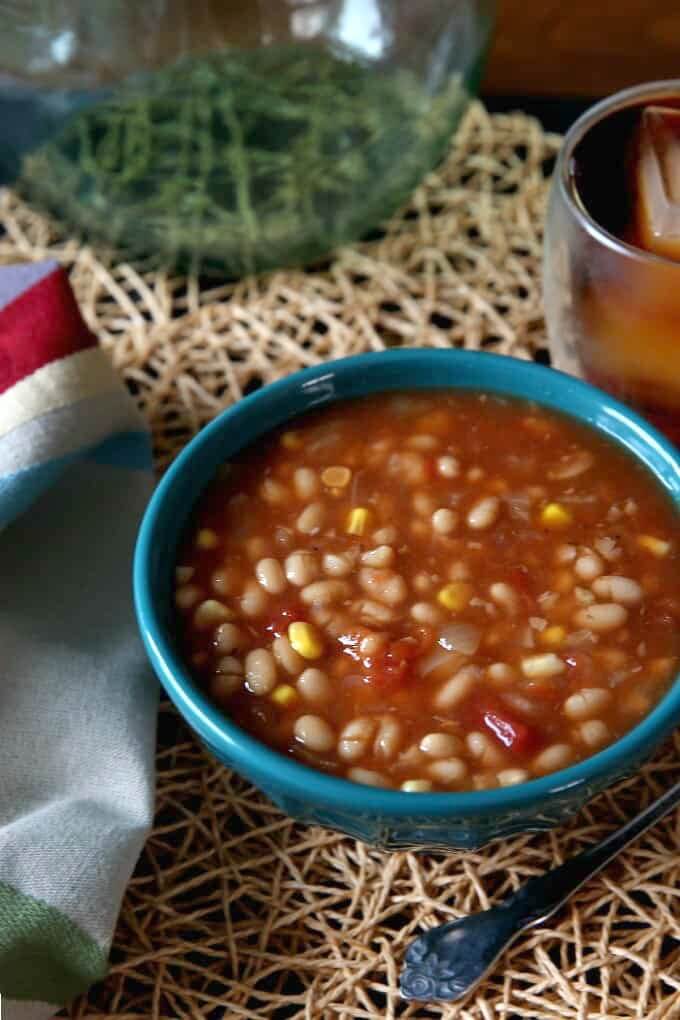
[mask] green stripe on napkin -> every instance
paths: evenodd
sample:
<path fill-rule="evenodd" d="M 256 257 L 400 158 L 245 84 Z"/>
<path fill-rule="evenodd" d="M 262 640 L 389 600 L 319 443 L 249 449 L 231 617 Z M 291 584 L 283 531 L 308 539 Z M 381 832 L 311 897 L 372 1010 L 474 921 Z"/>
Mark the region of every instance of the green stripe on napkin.
<path fill-rule="evenodd" d="M 107 957 L 94 940 L 64 914 L 42 901 L 19 892 L 10 885 L 0 882 L 0 987 L 4 996 L 19 1000 L 38 1000 L 62 1006 L 92 983 L 102 979 L 107 973 Z"/>

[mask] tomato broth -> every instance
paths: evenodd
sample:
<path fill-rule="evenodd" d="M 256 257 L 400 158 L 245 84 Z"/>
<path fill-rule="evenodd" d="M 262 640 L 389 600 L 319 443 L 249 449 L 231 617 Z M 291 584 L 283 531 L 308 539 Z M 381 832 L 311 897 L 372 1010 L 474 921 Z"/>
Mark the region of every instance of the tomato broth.
<path fill-rule="evenodd" d="M 446 390 L 374 395 L 314 411 L 260 440 L 223 467 L 198 502 L 177 561 L 175 594 L 181 646 L 195 678 L 231 719 L 266 744 L 317 768 L 361 783 L 410 791 L 479 789 L 513 785 L 577 762 L 617 739 L 649 712 L 671 683 L 679 657 L 680 587 L 676 516 L 667 498 L 644 467 L 607 440 L 566 417 L 514 399 Z"/>

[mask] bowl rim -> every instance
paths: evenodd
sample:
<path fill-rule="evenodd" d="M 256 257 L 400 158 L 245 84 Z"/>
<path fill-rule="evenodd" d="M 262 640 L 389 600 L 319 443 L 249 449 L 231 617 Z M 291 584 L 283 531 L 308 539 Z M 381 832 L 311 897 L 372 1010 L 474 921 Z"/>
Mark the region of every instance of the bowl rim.
<path fill-rule="evenodd" d="M 516 381 L 515 388 L 494 387 L 493 391 L 531 401 L 571 417 L 624 447 L 651 473 L 680 514 L 680 455 L 666 438 L 629 408 L 590 384 L 551 368 L 502 355 L 454 349 L 402 348 L 379 352 L 369 352 L 311 366 L 265 386 L 221 412 L 187 444 L 158 483 L 145 512 L 139 531 L 134 557 L 133 582 L 135 608 L 143 642 L 156 674 L 182 716 L 213 750 L 225 755 L 238 771 L 240 765 L 258 781 L 270 777 L 284 797 L 342 808 L 354 816 L 468 818 L 510 812 L 557 797 L 618 770 L 624 772 L 628 761 L 637 769 L 638 758 L 680 721 L 680 672 L 664 696 L 638 724 L 603 750 L 567 768 L 514 786 L 480 791 L 412 793 L 357 784 L 317 770 L 268 747 L 230 721 L 196 686 L 165 630 L 151 587 L 151 567 L 156 528 L 175 487 L 191 472 L 191 461 L 199 450 L 244 416 L 251 417 L 268 398 L 289 396 L 292 403 L 301 387 L 333 374 L 350 376 L 376 372 L 376 385 L 368 392 L 379 393 L 396 387 L 380 385 L 381 368 L 398 368 L 413 360 L 456 362 L 462 376 L 474 364 L 473 376 L 482 362 L 491 372 Z M 622 435 L 607 430 L 601 420 L 594 421 L 570 409 L 580 400 L 586 402 L 593 413 L 606 410 L 613 428 L 621 426 L 636 436 L 636 448 L 632 450 Z M 557 402 L 542 404 L 541 398 L 524 396 L 519 382 L 532 378 L 544 381 Z M 480 385 L 449 386 L 438 387 L 480 392 Z M 659 456 L 667 477 L 650 461 Z M 265 425 L 250 442 L 271 430 Z M 299 407 L 284 418 L 288 421 L 301 412 Z M 407 375 L 402 389 L 409 390 Z"/>

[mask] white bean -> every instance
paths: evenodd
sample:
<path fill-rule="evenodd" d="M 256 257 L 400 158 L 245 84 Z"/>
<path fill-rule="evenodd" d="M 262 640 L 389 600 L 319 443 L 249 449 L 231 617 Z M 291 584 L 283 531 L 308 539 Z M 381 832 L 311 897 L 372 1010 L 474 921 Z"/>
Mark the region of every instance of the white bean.
<path fill-rule="evenodd" d="M 393 525 L 389 525 L 375 531 L 373 535 L 373 541 L 380 545 L 384 544 L 389 545 L 395 542 L 398 536 L 397 530 Z"/>
<path fill-rule="evenodd" d="M 369 632 L 360 640 L 359 647 L 360 653 L 364 656 L 372 656 L 378 654 L 384 647 L 387 642 L 387 638 L 384 634 L 373 632 Z M 343 629 L 349 630 L 351 625 Z"/>
<path fill-rule="evenodd" d="M 584 744 L 591 748 L 595 748 L 603 746 L 612 738 L 609 729 L 603 721 L 599 719 L 591 719 L 581 723 L 578 729 L 580 737 Z"/>
<path fill-rule="evenodd" d="M 319 606 L 327 606 L 343 599 L 347 597 L 350 589 L 346 582 L 338 580 L 326 580 L 322 581 L 317 581 L 302 588 L 300 595 L 303 602 Z"/>
<path fill-rule="evenodd" d="M 431 516 L 434 512 L 436 508 L 436 500 L 428 493 L 419 491 L 413 494 L 412 503 L 414 511 L 421 516 L 426 517 Z"/>
<path fill-rule="evenodd" d="M 560 675 L 566 670 L 566 666 L 563 660 L 553 653 L 543 653 L 522 658 L 521 667 L 524 676 L 530 679 L 542 679 Z"/>
<path fill-rule="evenodd" d="M 452 581 L 465 581 L 470 579 L 470 575 L 471 573 L 468 564 L 462 561 L 456 561 L 450 565 L 448 572 L 448 578 Z"/>
<path fill-rule="evenodd" d="M 384 568 L 392 565 L 395 558 L 395 554 L 393 548 L 388 545 L 382 545 L 367 551 L 361 557 L 361 562 L 370 567 Z"/>
<path fill-rule="evenodd" d="M 178 609 L 183 610 L 189 610 L 201 598 L 202 594 L 201 590 L 198 586 L 191 584 L 185 584 L 177 588 L 175 594 L 175 603 Z"/>
<path fill-rule="evenodd" d="M 388 463 L 388 472 L 407 485 L 422 485 L 426 480 L 426 473 L 425 460 L 419 453 L 408 451 L 391 454 Z"/>
<path fill-rule="evenodd" d="M 495 496 L 489 496 L 477 501 L 469 510 L 466 518 L 468 527 L 474 530 L 484 530 L 492 526 L 495 522 L 498 516 L 500 507 L 500 500 Z"/>
<path fill-rule="evenodd" d="M 248 558 L 253 562 L 255 562 L 265 557 L 269 549 L 267 540 L 261 536 L 252 536 L 245 541 L 244 545 L 244 549 Z"/>
<path fill-rule="evenodd" d="M 470 754 L 483 764 L 490 767 L 500 767 L 503 763 L 503 755 L 492 739 L 482 732 L 473 731 L 467 734 L 465 742 L 468 750 Z"/>
<path fill-rule="evenodd" d="M 517 768 L 510 768 L 501 771 L 497 774 L 497 778 L 500 785 L 504 787 L 516 785 L 525 782 L 529 779 L 529 774 L 525 769 Z"/>
<path fill-rule="evenodd" d="M 417 602 L 411 608 L 410 615 L 416 622 L 435 626 L 439 624 L 443 621 L 443 615 L 435 605 L 424 602 Z"/>
<path fill-rule="evenodd" d="M 272 505 L 282 504 L 288 500 L 288 489 L 273 478 L 265 478 L 260 487 L 260 494 L 266 502 Z"/>
<path fill-rule="evenodd" d="M 354 568 L 354 559 L 350 553 L 326 553 L 323 557 L 322 561 L 324 572 L 333 577 L 343 577 L 351 574 Z"/>
<path fill-rule="evenodd" d="M 309 550 L 297 550 L 290 553 L 287 557 L 284 565 L 286 578 L 289 582 L 297 587 L 303 587 L 309 584 L 317 578 L 319 573 L 319 567 L 317 557 Z"/>
<path fill-rule="evenodd" d="M 577 556 L 577 550 L 575 546 L 567 544 L 563 544 L 557 548 L 554 559 L 558 565 L 564 565 L 575 562 Z"/>
<path fill-rule="evenodd" d="M 502 662 L 495 662 L 487 667 L 487 675 L 490 680 L 495 683 L 503 686 L 511 684 L 516 679 L 516 671 L 509 664 Z"/>
<path fill-rule="evenodd" d="M 251 651 L 246 655 L 245 664 L 246 688 L 255 695 L 267 695 L 275 688 L 277 674 L 275 661 L 273 655 L 267 649 L 259 648 Z"/>
<path fill-rule="evenodd" d="M 515 590 L 508 584 L 504 582 L 494 582 L 489 589 L 489 593 L 493 601 L 511 615 L 515 615 L 519 608 L 519 599 Z"/>
<path fill-rule="evenodd" d="M 574 563 L 574 571 L 578 578 L 585 582 L 590 582 L 603 573 L 604 569 L 603 561 L 600 556 L 592 552 L 588 552 L 579 556 Z"/>
<path fill-rule="evenodd" d="M 195 572 L 195 568 L 190 566 L 178 566 L 175 570 L 175 579 L 178 585 L 184 584 L 190 581 Z"/>
<path fill-rule="evenodd" d="M 225 702 L 240 689 L 243 681 L 243 677 L 236 674 L 228 674 L 219 672 L 215 674 L 210 680 L 209 688 L 211 698 L 218 702 Z"/>
<path fill-rule="evenodd" d="M 433 779 L 442 785 L 455 785 L 461 782 L 467 773 L 467 768 L 463 760 L 455 757 L 445 759 L 441 759 L 434 762 L 430 765 L 428 770 Z"/>
<path fill-rule="evenodd" d="M 407 780 L 402 783 L 400 789 L 404 792 L 416 793 L 419 792 L 428 792 L 432 790 L 432 784 L 428 780 L 420 779 L 416 779 L 412 780 Z"/>
<path fill-rule="evenodd" d="M 325 514 L 325 510 L 323 504 L 316 502 L 308 505 L 297 518 L 296 525 L 297 530 L 304 534 L 313 535 L 318 533 L 321 529 Z"/>
<path fill-rule="evenodd" d="M 316 472 L 307 467 L 300 467 L 294 472 L 293 479 L 293 483 L 296 494 L 299 498 L 307 501 L 312 499 L 317 493 L 319 489 L 319 484 Z"/>
<path fill-rule="evenodd" d="M 243 639 L 241 632 L 235 624 L 229 622 L 225 622 L 218 626 L 215 632 L 215 647 L 224 655 L 228 655 L 240 647 Z"/>
<path fill-rule="evenodd" d="M 394 614 L 392 610 L 385 605 L 368 599 L 363 599 L 351 604 L 352 611 L 358 615 L 369 626 L 384 626 L 393 622 L 394 618 Z"/>
<path fill-rule="evenodd" d="M 585 720 L 595 716 L 611 702 L 611 692 L 602 688 L 584 688 L 566 698 L 563 707 L 564 713 L 571 720 Z"/>
<path fill-rule="evenodd" d="M 598 603 L 580 609 L 574 616 L 574 622 L 578 627 L 600 633 L 617 629 L 625 624 L 628 616 L 627 610 L 617 603 Z"/>
<path fill-rule="evenodd" d="M 636 606 L 643 600 L 644 594 L 642 587 L 634 580 L 624 576 L 616 575 L 606 575 L 597 578 L 593 583 L 592 588 L 598 598 L 610 599 L 625 606 Z"/>
<path fill-rule="evenodd" d="M 532 768 L 534 772 L 541 773 L 548 773 L 565 767 L 573 760 L 573 751 L 570 745 L 565 743 L 560 743 L 551 745 L 540 753 L 532 762 Z"/>
<path fill-rule="evenodd" d="M 335 741 L 335 735 L 331 726 L 322 718 L 316 715 L 302 715 L 296 720 L 294 726 L 294 734 L 299 743 L 310 750 L 316 752 L 327 752 L 333 748 Z"/>
<path fill-rule="evenodd" d="M 391 606 L 397 605 L 405 599 L 408 593 L 405 581 L 400 574 L 387 570 L 368 568 L 363 568 L 359 571 L 358 578 L 360 586 L 372 597 Z"/>
<path fill-rule="evenodd" d="M 346 725 L 341 732 L 337 750 L 339 757 L 346 761 L 355 761 L 366 754 L 375 729 L 375 720 L 368 717 L 358 717 Z"/>
<path fill-rule="evenodd" d="M 393 758 L 400 746 L 402 735 L 402 728 L 397 719 L 392 716 L 384 716 L 380 720 L 374 742 L 373 749 L 374 755 L 379 758 L 388 759 Z"/>
<path fill-rule="evenodd" d="M 443 535 L 447 535 L 454 531 L 458 522 L 457 514 L 453 510 L 446 508 L 438 508 L 432 515 L 432 526 L 436 532 Z"/>
<path fill-rule="evenodd" d="M 414 590 L 421 594 L 426 594 L 432 591 L 434 584 L 434 578 L 426 573 L 421 571 L 413 577 L 413 586 Z"/>
<path fill-rule="evenodd" d="M 445 758 L 454 756 L 460 752 L 462 747 L 461 741 L 455 735 L 444 732 L 437 731 L 424 735 L 420 742 L 419 747 L 422 752 L 433 758 Z"/>
<path fill-rule="evenodd" d="M 255 580 L 249 580 L 244 587 L 243 593 L 240 599 L 240 606 L 242 613 L 246 616 L 258 616 L 265 612 L 268 602 L 267 595 Z"/>
<path fill-rule="evenodd" d="M 434 705 L 437 710 L 448 710 L 464 700 L 471 691 L 480 676 L 480 669 L 472 664 L 463 667 L 444 683 L 435 696 Z"/>
<path fill-rule="evenodd" d="M 437 463 L 437 470 L 440 475 L 445 478 L 450 479 L 457 477 L 460 471 L 460 464 L 456 457 L 449 455 L 445 455 L 438 458 Z"/>
<path fill-rule="evenodd" d="M 234 618 L 234 614 L 230 609 L 217 600 L 212 599 L 208 599 L 199 604 L 194 613 L 193 619 L 194 625 L 200 629 L 208 629 L 216 626 L 220 623 Z"/>
<path fill-rule="evenodd" d="M 314 703 L 320 703 L 328 701 L 332 694 L 332 688 L 327 674 L 318 668 L 311 667 L 303 671 L 297 681 L 297 689 L 307 701 Z"/>
<path fill-rule="evenodd" d="M 347 775 L 350 780 L 359 784 L 380 787 L 387 787 L 389 784 L 383 775 L 379 772 L 362 768 L 354 767 L 349 769 Z"/>
<path fill-rule="evenodd" d="M 439 440 L 434 436 L 427 434 L 417 434 L 407 439 L 407 445 L 412 448 L 427 451 L 435 450 L 439 444 Z"/>
<path fill-rule="evenodd" d="M 280 666 L 289 674 L 295 676 L 299 676 L 305 668 L 305 661 L 292 647 L 287 637 L 283 636 L 278 636 L 272 643 L 272 650 L 274 657 Z"/>
<path fill-rule="evenodd" d="M 228 675 L 237 675 L 242 677 L 244 672 L 244 666 L 240 659 L 234 656 L 227 655 L 222 657 L 218 660 L 216 668 L 218 673 L 222 673 Z"/>
<path fill-rule="evenodd" d="M 255 570 L 256 577 L 260 585 L 269 593 L 273 595 L 281 594 L 285 590 L 287 583 L 285 575 L 279 561 L 271 556 L 260 560 L 256 563 Z"/>

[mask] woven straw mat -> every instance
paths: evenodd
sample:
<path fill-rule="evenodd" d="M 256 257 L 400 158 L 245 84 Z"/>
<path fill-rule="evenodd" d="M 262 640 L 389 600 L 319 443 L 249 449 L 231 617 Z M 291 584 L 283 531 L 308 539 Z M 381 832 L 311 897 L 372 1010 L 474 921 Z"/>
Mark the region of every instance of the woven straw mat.
<path fill-rule="evenodd" d="M 425 928 L 483 908 L 613 829 L 680 776 L 680 732 L 639 776 L 596 798 L 571 824 L 549 834 L 518 836 L 474 853 L 385 853 L 323 829 L 295 824 L 242 779 L 208 758 L 166 702 L 160 710 L 157 822 L 128 889 L 113 945 L 111 975 L 69 1010 L 72 1018 L 339 1020 L 409 1017 L 485 1020 L 656 1020 L 680 1018 L 680 815 L 669 816 L 580 891 L 561 914 L 517 942 L 491 977 L 462 1005 L 407 1004 L 397 996 L 397 972 L 410 937 Z M 378 238 L 340 251 L 314 269 L 284 271 L 222 285 L 142 270 L 107 258 L 60 235 L 58 229 L 5 190 L 0 198 L 0 262 L 55 257 L 68 266 L 84 315 L 135 394 L 154 431 L 158 464 L 161 469 L 198 428 L 242 394 L 295 369 L 331 358 L 400 344 L 481 348 L 525 358 L 546 356 L 540 289 L 540 257 L 547 182 L 559 139 L 522 114 L 490 116 L 475 103 L 463 122 L 449 156 Z"/>

